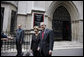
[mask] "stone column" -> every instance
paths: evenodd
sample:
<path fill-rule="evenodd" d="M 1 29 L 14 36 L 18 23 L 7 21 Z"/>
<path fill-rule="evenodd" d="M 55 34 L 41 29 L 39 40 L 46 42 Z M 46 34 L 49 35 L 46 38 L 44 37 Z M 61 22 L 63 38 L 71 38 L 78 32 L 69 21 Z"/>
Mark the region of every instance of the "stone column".
<path fill-rule="evenodd" d="M 4 14 L 3 27 L 3 31 L 6 32 L 4 31 L 9 31 L 10 27 L 9 29 L 10 17 L 11 12 L 9 7 L 7 7 L 9 6 L 5 7 Z"/>
<path fill-rule="evenodd" d="M 79 28 L 78 37 L 78 41 L 82 43 L 83 43 L 83 21 L 79 21 Z"/>

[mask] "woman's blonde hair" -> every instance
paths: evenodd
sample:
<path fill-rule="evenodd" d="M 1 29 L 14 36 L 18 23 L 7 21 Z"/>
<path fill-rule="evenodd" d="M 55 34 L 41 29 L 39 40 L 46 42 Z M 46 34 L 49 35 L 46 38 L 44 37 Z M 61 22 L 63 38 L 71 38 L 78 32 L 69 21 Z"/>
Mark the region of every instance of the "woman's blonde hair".
<path fill-rule="evenodd" d="M 34 32 L 36 29 L 39 30 L 39 27 L 38 26 L 34 26 Z"/>

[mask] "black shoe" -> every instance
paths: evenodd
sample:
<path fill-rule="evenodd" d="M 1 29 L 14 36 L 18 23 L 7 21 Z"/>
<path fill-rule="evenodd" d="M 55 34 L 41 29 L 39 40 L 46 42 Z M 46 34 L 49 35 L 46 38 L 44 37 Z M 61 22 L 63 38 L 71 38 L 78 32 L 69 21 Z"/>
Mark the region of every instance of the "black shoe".
<path fill-rule="evenodd" d="M 21 56 L 23 56 L 23 53 L 21 53 Z"/>
<path fill-rule="evenodd" d="M 15 55 L 18 56 L 18 55 L 19 54 Z"/>

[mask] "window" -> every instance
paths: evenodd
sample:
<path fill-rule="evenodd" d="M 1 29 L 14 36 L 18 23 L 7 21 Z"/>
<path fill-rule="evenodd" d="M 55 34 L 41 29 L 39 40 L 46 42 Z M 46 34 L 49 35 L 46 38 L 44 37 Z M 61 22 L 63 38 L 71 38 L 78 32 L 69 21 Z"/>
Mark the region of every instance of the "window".
<path fill-rule="evenodd" d="M 40 26 L 40 22 L 43 22 L 44 20 L 44 16 L 45 15 L 41 14 L 34 13 L 34 26 Z"/>

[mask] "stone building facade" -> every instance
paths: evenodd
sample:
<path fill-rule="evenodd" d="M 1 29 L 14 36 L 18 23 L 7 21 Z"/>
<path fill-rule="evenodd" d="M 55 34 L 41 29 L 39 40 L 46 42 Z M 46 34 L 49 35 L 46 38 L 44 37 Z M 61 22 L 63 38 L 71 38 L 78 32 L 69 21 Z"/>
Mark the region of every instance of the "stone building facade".
<path fill-rule="evenodd" d="M 25 30 L 28 30 L 33 29 L 34 24 L 35 14 L 37 14 L 38 16 L 38 14 L 42 15 L 43 18 L 42 18 L 46 25 L 46 27 L 53 30 L 55 35 L 57 35 L 54 38 L 57 38 L 58 35 L 58 41 L 59 40 L 66 41 L 76 41 L 83 42 L 83 1 L 1 1 L 1 16 L 2 14 L 1 21 L 2 21 L 1 24 L 1 30 L 5 32 L 6 31 L 8 31 L 9 32 L 14 30 L 17 29 L 17 25 L 20 24 L 22 24 L 22 28 Z M 64 26 L 67 25 L 67 27 Z M 64 37 L 64 38 L 62 37 L 63 35 Z M 57 40 L 57 39 L 54 39 L 56 40 Z M 67 30 L 68 29 L 70 30 Z M 66 39 L 67 38 L 69 39 Z"/>

